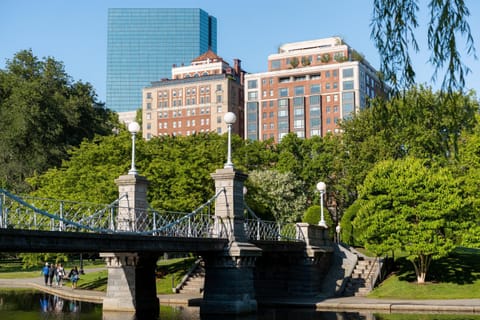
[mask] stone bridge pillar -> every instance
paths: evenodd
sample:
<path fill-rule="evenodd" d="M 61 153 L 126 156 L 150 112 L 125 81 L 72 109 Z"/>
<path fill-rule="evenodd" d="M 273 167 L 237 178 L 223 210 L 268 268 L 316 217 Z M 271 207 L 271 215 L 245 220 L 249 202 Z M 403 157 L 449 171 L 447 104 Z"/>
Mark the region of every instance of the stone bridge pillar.
<path fill-rule="evenodd" d="M 100 256 L 104 258 L 106 262 L 108 271 L 108 279 L 106 296 L 103 301 L 103 311 L 130 312 L 135 312 L 138 316 L 153 317 L 159 316 L 159 301 L 156 292 L 156 285 L 155 272 L 158 256 L 154 254 L 124 253 L 101 253 Z"/>
<path fill-rule="evenodd" d="M 130 312 L 135 313 L 141 317 L 153 318 L 159 315 L 159 302 L 156 292 L 156 282 L 155 273 L 158 254 L 135 252 L 117 252 L 113 253 L 99 253 L 106 260 L 108 275 L 107 291 L 103 304 L 103 311 Z M 116 219 L 117 231 L 133 232 L 144 230 L 148 227 L 145 223 L 147 218 L 147 190 L 148 180 L 144 177 L 135 174 L 121 175 L 115 182 L 119 189 L 119 210 Z"/>
<path fill-rule="evenodd" d="M 147 192 L 148 180 L 142 176 L 130 174 L 126 175 L 122 175 L 114 181 L 118 185 L 119 191 L 119 210 L 116 218 L 117 228 L 118 231 L 141 231 L 145 229 L 146 225 L 145 223 L 147 219 Z"/>
<path fill-rule="evenodd" d="M 247 175 L 230 168 L 222 168 L 212 174 L 217 192 L 225 188 L 225 193 L 216 198 L 215 215 L 219 222 L 221 221 L 230 241 L 228 246 L 222 254 L 207 254 L 203 255 L 206 270 L 203 300 L 200 307 L 200 313 L 207 314 L 237 314 L 254 312 L 258 309 L 255 295 L 253 271 L 256 258 L 261 255 L 261 249 L 247 242 L 244 225 L 243 185 Z"/>

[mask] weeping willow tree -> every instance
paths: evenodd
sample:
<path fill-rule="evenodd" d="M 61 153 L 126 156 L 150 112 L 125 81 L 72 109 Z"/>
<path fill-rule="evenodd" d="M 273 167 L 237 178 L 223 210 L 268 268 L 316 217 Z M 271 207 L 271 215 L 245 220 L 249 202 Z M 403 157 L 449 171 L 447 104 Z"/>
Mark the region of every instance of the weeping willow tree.
<path fill-rule="evenodd" d="M 415 83 L 415 72 L 410 54 L 418 52 L 420 47 L 415 34 L 419 25 L 418 16 L 420 8 L 417 0 L 374 0 L 371 36 L 379 52 L 381 60 L 381 71 L 385 80 L 396 92 L 409 87 Z M 465 77 L 470 71 L 458 49 L 461 40 L 465 37 L 467 54 L 476 58 L 474 43 L 470 27 L 467 20 L 470 14 L 464 0 L 429 0 L 428 5 L 430 19 L 428 23 L 427 46 L 431 53 L 429 61 L 434 66 L 434 72 L 432 76 L 432 81 L 436 80 L 439 73 L 444 71 L 442 82 L 442 89 L 446 92 L 462 91 L 465 84 Z"/>

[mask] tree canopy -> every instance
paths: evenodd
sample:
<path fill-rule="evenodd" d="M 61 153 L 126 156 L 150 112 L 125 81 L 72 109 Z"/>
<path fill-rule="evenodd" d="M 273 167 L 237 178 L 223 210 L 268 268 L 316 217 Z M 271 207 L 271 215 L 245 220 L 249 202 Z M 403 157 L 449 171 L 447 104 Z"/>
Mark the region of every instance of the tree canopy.
<path fill-rule="evenodd" d="M 445 163 L 455 160 L 459 154 L 459 146 L 461 142 L 461 135 L 473 130 L 477 123 L 476 115 L 479 109 L 479 103 L 474 93 L 453 93 L 447 97 L 440 92 L 433 92 L 431 88 L 419 86 L 410 89 L 401 96 L 396 96 L 387 101 L 383 99 L 376 99 L 366 108 L 353 118 L 341 124 L 343 130 L 342 141 L 346 158 L 343 167 L 349 180 L 345 181 L 347 190 L 355 192 L 357 186 L 361 184 L 366 175 L 378 161 L 390 159 L 400 159 L 408 156 L 437 161 L 441 163 Z"/>
<path fill-rule="evenodd" d="M 24 179 L 36 173 L 41 173 L 50 168 L 58 166 L 68 156 L 67 152 L 73 146 L 78 146 L 84 138 L 91 139 L 96 134 L 106 135 L 111 134 L 113 126 L 117 125 L 116 117 L 96 101 L 96 95 L 90 83 L 75 82 L 66 74 L 63 64 L 50 57 L 39 60 L 31 50 L 25 50 L 17 53 L 12 60 L 8 60 L 6 64 L 6 70 L 0 70 L 0 186 L 20 192 L 29 191 Z"/>
<path fill-rule="evenodd" d="M 355 218 L 354 223 L 366 248 L 380 255 L 396 250 L 401 250 L 407 253 L 407 258 L 414 264 L 418 283 L 424 283 L 431 260 L 445 256 L 451 252 L 458 243 L 459 233 L 464 232 L 462 220 L 465 214 L 465 208 L 466 204 L 463 200 L 463 191 L 450 169 L 446 168 L 441 168 L 427 161 L 408 157 L 401 160 L 388 160 L 379 162 L 367 176 L 364 183 L 360 189 L 358 201 L 360 205 Z"/>

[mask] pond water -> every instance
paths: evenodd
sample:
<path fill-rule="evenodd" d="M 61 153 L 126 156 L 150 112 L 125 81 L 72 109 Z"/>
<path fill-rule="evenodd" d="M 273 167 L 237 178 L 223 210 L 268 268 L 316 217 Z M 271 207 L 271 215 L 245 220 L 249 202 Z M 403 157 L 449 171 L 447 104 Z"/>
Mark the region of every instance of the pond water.
<path fill-rule="evenodd" d="M 20 320 L 55 319 L 68 320 L 72 319 L 79 320 L 155 320 L 150 318 L 138 317 L 128 313 L 102 313 L 102 304 L 66 300 L 54 295 L 33 291 L 17 290 L 0 292 L 0 320 Z M 367 312 L 321 312 L 310 309 L 286 308 L 260 308 L 256 314 L 241 316 L 224 316 L 200 315 L 199 307 L 177 307 L 161 306 L 159 320 L 188 320 L 192 319 L 207 320 L 227 319 L 242 320 L 352 320 L 360 319 L 375 320 L 480 320 L 480 315 L 458 314 L 454 315 L 450 314 L 382 314 Z"/>

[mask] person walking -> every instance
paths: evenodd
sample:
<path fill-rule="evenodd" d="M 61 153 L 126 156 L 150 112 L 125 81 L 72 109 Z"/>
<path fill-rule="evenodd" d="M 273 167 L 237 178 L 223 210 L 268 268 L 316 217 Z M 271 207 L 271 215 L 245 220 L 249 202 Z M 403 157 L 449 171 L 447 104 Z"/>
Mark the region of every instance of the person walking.
<path fill-rule="evenodd" d="M 69 277 L 72 284 L 72 289 L 76 289 L 78 280 L 79 280 L 79 274 L 77 266 L 75 266 L 70 272 L 68 276 Z"/>
<path fill-rule="evenodd" d="M 62 264 L 60 262 L 57 266 L 56 283 L 57 286 L 63 286 L 63 279 L 65 275 L 65 271 Z"/>
<path fill-rule="evenodd" d="M 49 282 L 49 286 L 52 286 L 53 281 L 56 271 L 56 267 L 53 263 L 51 264 L 50 265 L 48 275 Z"/>
<path fill-rule="evenodd" d="M 42 273 L 44 277 L 45 285 L 48 285 L 49 275 L 49 263 L 47 262 L 46 261 L 45 265 L 42 270 Z"/>

